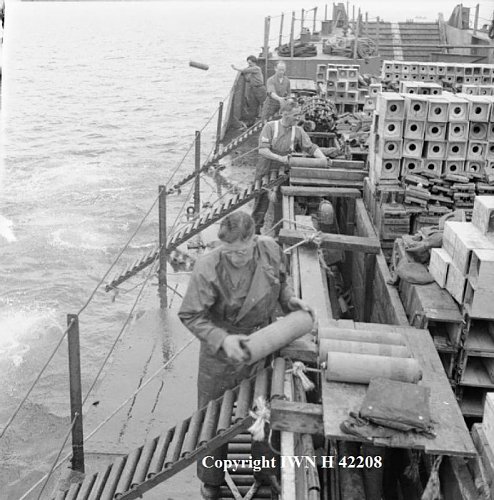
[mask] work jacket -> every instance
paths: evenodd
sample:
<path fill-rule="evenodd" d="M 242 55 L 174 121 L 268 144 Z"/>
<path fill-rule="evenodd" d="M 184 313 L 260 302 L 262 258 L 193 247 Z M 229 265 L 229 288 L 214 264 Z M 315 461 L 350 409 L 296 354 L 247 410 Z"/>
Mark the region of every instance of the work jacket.
<path fill-rule="evenodd" d="M 226 358 L 223 351 L 219 351 L 225 337 L 229 334 L 249 334 L 259 328 L 267 325 L 279 303 L 286 313 L 288 310 L 287 303 L 294 294 L 293 290 L 287 279 L 284 257 L 280 247 L 272 238 L 264 236 L 256 236 L 253 257 L 253 276 L 246 295 L 239 297 L 228 278 L 229 266 L 220 246 L 200 258 L 196 263 L 188 287 L 178 314 L 184 325 L 207 346 L 209 353 L 221 358 Z"/>

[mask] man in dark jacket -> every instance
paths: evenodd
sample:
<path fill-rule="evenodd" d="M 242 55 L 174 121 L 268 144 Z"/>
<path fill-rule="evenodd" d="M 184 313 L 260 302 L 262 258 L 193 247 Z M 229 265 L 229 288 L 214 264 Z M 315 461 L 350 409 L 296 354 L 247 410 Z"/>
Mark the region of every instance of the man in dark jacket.
<path fill-rule="evenodd" d="M 312 312 L 304 302 L 296 297 L 287 279 L 283 253 L 273 238 L 254 235 L 254 220 L 245 212 L 234 212 L 223 219 L 218 234 L 221 245 L 203 256 L 196 263 L 188 287 L 178 314 L 184 324 L 201 342 L 198 379 L 198 405 L 201 409 L 210 401 L 219 397 L 228 389 L 235 387 L 243 379 L 255 373 L 259 366 L 248 367 L 244 364 L 245 356 L 241 341 L 254 331 L 268 325 L 279 303 L 285 312 L 302 309 Z M 202 483 L 201 493 L 204 499 L 216 499 L 225 474 L 221 468 L 206 468 L 198 461 L 198 476 Z M 269 446 L 253 446 L 252 454 L 258 458 L 270 453 Z M 227 447 L 223 446 L 212 453 L 214 460 L 226 458 Z M 269 482 L 272 472 L 256 477 L 263 482 Z"/>
<path fill-rule="evenodd" d="M 246 91 L 246 102 L 247 106 L 246 111 L 247 125 L 249 126 L 253 125 L 259 116 L 261 108 L 266 98 L 266 88 L 264 84 L 264 79 L 261 68 L 257 64 L 258 60 L 255 56 L 251 55 L 247 57 L 247 67 L 242 69 L 238 68 L 232 64 L 231 67 L 242 74 L 246 81 L 247 86 Z"/>

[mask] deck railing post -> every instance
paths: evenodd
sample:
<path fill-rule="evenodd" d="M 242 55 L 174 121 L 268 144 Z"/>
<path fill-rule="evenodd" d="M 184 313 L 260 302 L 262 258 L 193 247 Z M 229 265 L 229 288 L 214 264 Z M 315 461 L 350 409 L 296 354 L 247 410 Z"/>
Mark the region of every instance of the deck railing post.
<path fill-rule="evenodd" d="M 379 54 L 379 48 L 380 30 L 380 19 L 378 15 L 377 19 L 376 28 L 376 52 L 378 56 Z"/>
<path fill-rule="evenodd" d="M 316 31 L 316 27 L 317 11 L 318 7 L 314 7 L 314 11 L 313 24 L 313 28 L 312 33 L 315 33 Z"/>
<path fill-rule="evenodd" d="M 475 36 L 477 33 L 478 26 L 479 10 L 479 5 L 477 2 L 475 9 L 475 15 L 474 22 L 473 35 Z"/>
<path fill-rule="evenodd" d="M 160 184 L 159 189 L 159 249 L 160 247 L 159 256 L 159 271 L 158 275 L 160 304 L 161 309 L 165 309 L 167 306 L 167 246 L 166 209 L 166 186 Z"/>
<path fill-rule="evenodd" d="M 359 9 L 356 23 L 355 36 L 354 41 L 354 45 L 353 58 L 356 59 L 357 57 L 358 42 L 359 38 L 360 24 L 360 7 Z"/>
<path fill-rule="evenodd" d="M 292 20 L 291 24 L 290 41 L 290 57 L 293 58 L 294 54 L 294 36 L 295 16 L 295 11 L 292 11 Z"/>
<path fill-rule="evenodd" d="M 284 13 L 281 14 L 280 25 L 279 38 L 279 42 L 278 46 L 280 47 L 282 44 L 283 31 L 284 21 Z"/>
<path fill-rule="evenodd" d="M 304 25 L 304 19 L 305 11 L 303 8 L 301 11 L 301 32 L 303 31 Z"/>
<path fill-rule="evenodd" d="M 264 41 L 264 49 L 265 67 L 264 76 L 265 82 L 267 79 L 268 70 L 269 50 L 269 46 L 270 24 L 270 18 L 269 16 L 265 18 Z"/>
<path fill-rule="evenodd" d="M 365 12 L 365 35 L 368 36 L 368 12 Z"/>
<path fill-rule="evenodd" d="M 71 461 L 73 470 L 84 473 L 85 469 L 84 460 L 82 402 L 82 388 L 81 379 L 80 356 L 79 324 L 77 315 L 71 314 L 67 314 L 68 336 L 68 349 L 69 371 L 70 398 L 72 430 L 72 457 Z"/>
<path fill-rule="evenodd" d="M 328 6 L 326 3 L 325 5 L 324 20 L 327 21 L 328 7 Z"/>
<path fill-rule="evenodd" d="M 218 113 L 217 122 L 216 139 L 214 153 L 214 155 L 218 153 L 221 140 L 221 134 L 223 118 L 223 102 L 219 102 Z"/>
<path fill-rule="evenodd" d="M 200 211 L 200 181 L 201 159 L 201 132 L 196 130 L 195 135 L 195 170 L 194 193 L 194 212 L 197 217 Z"/>

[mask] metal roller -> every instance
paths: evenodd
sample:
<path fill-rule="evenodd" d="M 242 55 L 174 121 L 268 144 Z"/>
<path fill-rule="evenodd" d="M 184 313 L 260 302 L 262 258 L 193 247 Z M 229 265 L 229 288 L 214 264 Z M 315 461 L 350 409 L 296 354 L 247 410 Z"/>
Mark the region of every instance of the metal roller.
<path fill-rule="evenodd" d="M 91 475 L 86 475 L 85 479 L 84 479 L 76 497 L 73 497 L 78 499 L 79 500 L 87 500 L 88 498 L 93 485 L 95 482 L 97 475 L 98 474 L 93 474 Z M 72 489 L 73 484 L 70 488 Z"/>
<path fill-rule="evenodd" d="M 233 409 L 233 405 L 235 398 L 235 392 L 232 390 L 226 390 L 223 396 L 219 417 L 218 422 L 216 433 L 218 434 L 226 429 L 230 426 L 232 418 Z"/>
<path fill-rule="evenodd" d="M 243 454 L 252 452 L 251 451 L 251 442 L 246 442 L 242 443 L 229 443 L 228 446 L 228 452 L 234 454 L 243 453 Z"/>
<path fill-rule="evenodd" d="M 407 345 L 406 341 L 403 335 L 397 332 L 383 332 L 375 331 L 357 330 L 345 328 L 321 327 L 318 331 L 318 335 L 319 339 L 334 339 L 350 341 L 363 342 L 398 345 Z"/>
<path fill-rule="evenodd" d="M 175 462 L 180 458 L 181 450 L 184 441 L 185 435 L 188 429 L 190 421 L 190 417 L 181 423 L 177 428 L 174 435 L 167 452 L 164 462 L 164 468 L 166 468 Z"/>
<path fill-rule="evenodd" d="M 257 491 L 255 495 L 255 499 L 272 499 L 271 492 L 271 488 L 268 486 L 261 486 Z M 235 498 L 230 490 L 228 486 L 221 486 L 220 489 L 220 498 Z M 249 486 L 239 486 L 238 489 L 243 498 L 246 495 L 250 488 Z"/>
<path fill-rule="evenodd" d="M 131 488 L 143 482 L 146 478 L 147 473 L 151 462 L 152 457 L 157 445 L 158 438 L 154 438 L 153 440 L 147 442 L 143 447 L 142 452 L 135 471 L 133 479 L 131 483 Z"/>
<path fill-rule="evenodd" d="M 254 183 L 254 190 L 257 191 L 261 188 L 261 181 L 260 179 L 256 179 Z"/>
<path fill-rule="evenodd" d="M 269 183 L 269 175 L 264 175 L 262 178 L 262 184 L 263 186 Z"/>
<path fill-rule="evenodd" d="M 87 499 L 90 500 L 99 500 L 107 479 L 109 475 L 112 468 L 112 464 L 110 464 L 104 471 L 100 471 L 97 476 L 90 493 Z"/>
<path fill-rule="evenodd" d="M 250 379 L 245 379 L 241 381 L 239 393 L 237 400 L 237 406 L 234 419 L 234 423 L 238 421 L 243 419 L 248 416 L 251 407 L 252 397 L 252 384 Z"/>
<path fill-rule="evenodd" d="M 197 444 L 198 438 L 205 413 L 205 409 L 201 409 L 196 411 L 191 418 L 187 434 L 184 440 L 181 453 L 181 458 L 188 456 L 191 452 L 195 450 Z"/>
<path fill-rule="evenodd" d="M 276 358 L 273 364 L 273 368 L 271 386 L 271 399 L 277 398 L 280 399 L 284 399 L 284 387 L 285 365 L 285 358 Z"/>
<path fill-rule="evenodd" d="M 254 189 L 254 185 L 252 183 L 245 191 L 243 197 L 244 199 L 251 195 L 253 193 Z"/>
<path fill-rule="evenodd" d="M 290 157 L 289 162 L 289 168 L 295 167 L 306 168 L 328 168 L 328 163 L 327 158 L 317 158 L 295 157 Z"/>
<path fill-rule="evenodd" d="M 126 462 L 128 457 L 127 455 L 122 457 L 118 457 L 114 462 L 108 477 L 101 495 L 99 500 L 112 500 L 114 496 L 116 489 L 118 483 Z"/>
<path fill-rule="evenodd" d="M 250 487 L 253 483 L 253 477 L 248 475 L 236 475 L 235 477 L 235 481 L 234 481 L 237 486 L 246 486 Z M 230 458 L 229 456 L 228 459 Z"/>
<path fill-rule="evenodd" d="M 147 478 L 149 478 L 159 473 L 163 469 L 163 465 L 167 452 L 175 431 L 175 428 L 173 428 L 160 436 L 150 464 L 149 469 L 146 474 Z"/>
<path fill-rule="evenodd" d="M 269 178 L 270 182 L 272 182 L 277 179 L 278 175 L 278 170 L 273 170 L 275 169 L 271 170 L 270 171 Z"/>
<path fill-rule="evenodd" d="M 250 433 L 242 433 L 244 434 L 239 434 L 232 438 L 229 442 L 230 444 L 235 443 L 251 443 L 252 439 Z"/>
<path fill-rule="evenodd" d="M 78 499 L 78 492 L 80 491 L 81 487 L 81 483 L 72 483 L 69 489 L 65 498 L 65 500 L 74 500 Z"/>
<path fill-rule="evenodd" d="M 249 460 L 251 457 L 252 456 L 250 450 L 248 452 L 244 453 L 231 453 L 229 450 L 228 454 L 228 458 L 232 460 Z"/>
<path fill-rule="evenodd" d="M 202 445 L 208 442 L 214 437 L 218 421 L 218 417 L 220 408 L 219 402 L 217 400 L 213 400 L 208 403 L 201 431 L 198 440 L 198 445 Z"/>
<path fill-rule="evenodd" d="M 259 372 L 255 379 L 254 394 L 253 400 L 256 401 L 258 397 L 262 397 L 266 399 L 268 392 L 268 370 L 264 369 L 260 372 Z"/>
<path fill-rule="evenodd" d="M 319 346 L 319 361 L 321 362 L 326 360 L 326 356 L 328 352 L 343 352 L 359 354 L 365 354 L 406 358 L 412 357 L 409 349 L 405 346 L 385 344 L 350 341 L 331 339 L 320 339 Z"/>
<path fill-rule="evenodd" d="M 131 483 L 136 471 L 136 468 L 143 451 L 143 445 L 129 454 L 115 491 L 115 498 L 119 498 L 123 493 L 130 489 Z"/>

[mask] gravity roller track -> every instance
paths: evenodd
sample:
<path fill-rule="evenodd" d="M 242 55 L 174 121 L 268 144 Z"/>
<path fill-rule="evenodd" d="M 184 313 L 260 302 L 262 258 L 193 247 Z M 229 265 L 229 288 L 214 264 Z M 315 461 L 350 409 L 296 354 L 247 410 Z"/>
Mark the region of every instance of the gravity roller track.
<path fill-rule="evenodd" d="M 264 176 L 261 180 L 257 180 L 252 184 L 242 193 L 238 193 L 228 198 L 218 206 L 207 210 L 193 222 L 187 225 L 175 233 L 167 240 L 166 253 L 168 254 L 182 244 L 222 218 L 250 201 L 263 189 L 271 189 L 283 183 L 289 177 L 285 174 L 277 171 L 272 171 L 269 176 Z M 155 248 L 146 255 L 129 266 L 126 270 L 115 277 L 105 288 L 107 292 L 113 289 L 153 263 L 159 256 L 160 252 L 160 248 Z"/>
<path fill-rule="evenodd" d="M 124 456 L 118 458 L 104 470 L 86 476 L 82 483 L 73 483 L 68 490 L 58 492 L 52 500 L 111 500 L 115 499 L 128 500 L 139 498 L 147 491 L 168 479 L 221 445 L 230 442 L 230 451 L 243 452 L 245 447 L 245 431 L 254 423 L 249 411 L 259 395 L 268 401 L 277 398 L 283 398 L 284 390 L 285 360 L 277 357 L 271 367 L 264 368 L 251 378 L 245 379 L 236 388 L 226 391 L 222 397 L 209 402 L 207 406 L 196 411 L 193 415 L 172 428 Z M 240 470 L 243 475 L 238 484 L 243 488 L 249 474 L 249 470 Z M 266 498 L 263 490 L 257 498 Z"/>

